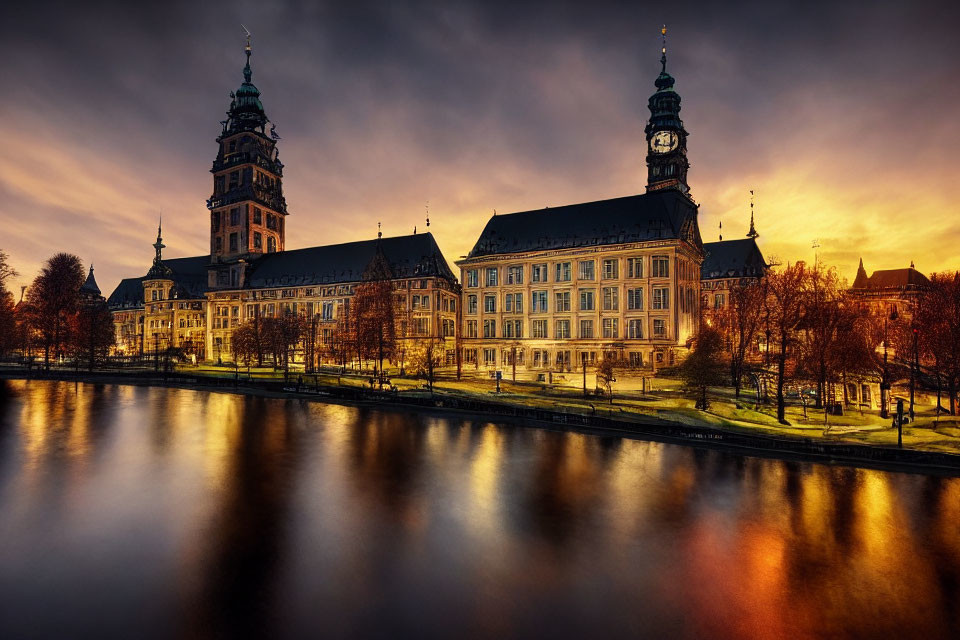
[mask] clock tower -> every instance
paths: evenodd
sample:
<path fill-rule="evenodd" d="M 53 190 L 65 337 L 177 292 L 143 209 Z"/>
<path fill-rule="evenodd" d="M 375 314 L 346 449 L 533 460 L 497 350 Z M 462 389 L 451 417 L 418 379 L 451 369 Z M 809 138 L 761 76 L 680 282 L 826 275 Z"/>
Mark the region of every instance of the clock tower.
<path fill-rule="evenodd" d="M 645 130 L 647 145 L 647 156 L 646 160 L 648 171 L 647 192 L 665 189 L 676 189 L 689 196 L 689 187 L 687 183 L 687 172 L 689 165 L 686 153 L 687 133 L 679 116 L 681 99 L 674 89 L 675 80 L 666 70 L 666 26 L 661 30 L 663 41 L 661 60 L 662 69 L 655 82 L 657 90 L 649 99 L 649 108 L 651 115 Z"/>

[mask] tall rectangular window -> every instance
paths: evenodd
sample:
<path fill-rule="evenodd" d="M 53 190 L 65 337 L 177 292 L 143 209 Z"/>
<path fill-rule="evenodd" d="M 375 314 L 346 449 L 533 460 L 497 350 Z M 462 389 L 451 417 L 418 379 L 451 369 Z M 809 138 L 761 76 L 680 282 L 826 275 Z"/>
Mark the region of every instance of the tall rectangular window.
<path fill-rule="evenodd" d="M 262 249 L 263 242 L 262 241 L 262 234 L 259 232 L 254 232 L 254 249 Z"/>
<path fill-rule="evenodd" d="M 238 207 L 230 208 L 230 222 L 231 226 L 238 226 L 240 223 L 240 211 Z"/>
<path fill-rule="evenodd" d="M 570 339 L 570 321 L 566 319 L 560 320 L 555 320 L 555 330 L 554 334 L 556 339 Z"/>
<path fill-rule="evenodd" d="M 484 320 L 483 331 L 483 338 L 496 338 L 496 320 Z"/>
<path fill-rule="evenodd" d="M 667 334 L 666 329 L 666 321 L 663 319 L 653 319 L 653 331 L 654 337 L 661 338 L 666 337 Z"/>
<path fill-rule="evenodd" d="M 547 304 L 547 291 L 545 290 L 531 291 L 531 311 L 534 313 L 548 312 Z"/>
<path fill-rule="evenodd" d="M 654 256 L 652 259 L 652 277 L 657 278 L 665 278 L 669 277 L 669 257 L 665 256 Z"/>
<path fill-rule="evenodd" d="M 643 310 L 644 306 L 644 297 L 642 288 L 627 289 L 628 306 L 628 310 Z"/>
<path fill-rule="evenodd" d="M 579 309 L 582 311 L 591 311 L 595 310 L 595 291 L 592 289 L 579 289 L 580 302 Z"/>
<path fill-rule="evenodd" d="M 467 295 L 467 314 L 476 314 L 478 307 L 478 296 L 474 294 Z"/>
<path fill-rule="evenodd" d="M 498 269 L 495 267 L 485 268 L 485 286 L 489 287 L 498 285 Z"/>
<path fill-rule="evenodd" d="M 484 298 L 484 313 L 496 313 L 496 295 L 486 295 Z"/>
<path fill-rule="evenodd" d="M 547 264 L 543 263 L 541 264 L 534 264 L 531 268 L 531 281 L 535 283 L 547 282 Z"/>
<path fill-rule="evenodd" d="M 615 311 L 619 309 L 619 289 L 616 287 L 605 287 L 603 290 L 603 310 L 608 311 Z"/>
<path fill-rule="evenodd" d="M 643 278 L 643 257 L 633 257 L 627 259 L 627 278 Z"/>
<path fill-rule="evenodd" d="M 580 331 L 579 336 L 581 339 L 590 338 L 594 338 L 594 334 L 593 319 L 584 319 L 580 321 Z"/>
<path fill-rule="evenodd" d="M 641 339 L 644 337 L 643 324 L 643 319 L 630 319 L 628 325 L 627 339 Z"/>
<path fill-rule="evenodd" d="M 468 287 L 479 287 L 479 273 L 477 269 L 471 269 L 466 271 L 466 278 Z"/>
<path fill-rule="evenodd" d="M 602 337 L 608 339 L 619 339 L 618 328 L 618 318 L 604 318 L 602 326 Z"/>
<path fill-rule="evenodd" d="M 523 284 L 523 266 L 511 266 L 507 268 L 507 284 Z"/>
<path fill-rule="evenodd" d="M 561 291 L 555 293 L 555 312 L 569 312 L 571 309 L 570 291 Z"/>
<path fill-rule="evenodd" d="M 571 279 L 571 262 L 562 262 L 556 264 L 556 273 L 555 282 L 569 282 Z"/>
<path fill-rule="evenodd" d="M 619 277 L 619 260 L 615 259 L 604 259 L 603 264 L 602 279 L 615 279 Z"/>
<path fill-rule="evenodd" d="M 725 304 L 725 294 L 721 293 L 717 293 L 714 297 L 714 309 L 720 309 L 724 308 Z"/>
<path fill-rule="evenodd" d="M 483 349 L 484 357 L 484 365 L 488 366 L 492 366 L 496 364 L 496 350 L 491 348 L 491 349 Z"/>
<path fill-rule="evenodd" d="M 578 278 L 581 280 L 595 280 L 595 272 L 594 270 L 595 264 L 594 260 L 586 260 L 578 262 Z"/>
<path fill-rule="evenodd" d="M 262 210 L 257 207 L 253 207 L 253 224 L 262 224 Z"/>
<path fill-rule="evenodd" d="M 229 251 L 234 252 L 238 251 L 238 233 L 231 233 L 229 236 Z"/>
<path fill-rule="evenodd" d="M 504 312 L 509 313 L 513 312 L 513 294 L 504 294 Z"/>
<path fill-rule="evenodd" d="M 662 310 L 669 309 L 669 288 L 653 288 L 653 296 L 652 309 L 657 310 Z"/>
<path fill-rule="evenodd" d="M 548 338 L 547 331 L 547 320 L 543 319 L 538 320 L 533 320 L 531 324 L 531 332 L 533 338 Z"/>
<path fill-rule="evenodd" d="M 467 338 L 478 338 L 478 320 L 468 320 L 466 322 L 465 333 Z"/>

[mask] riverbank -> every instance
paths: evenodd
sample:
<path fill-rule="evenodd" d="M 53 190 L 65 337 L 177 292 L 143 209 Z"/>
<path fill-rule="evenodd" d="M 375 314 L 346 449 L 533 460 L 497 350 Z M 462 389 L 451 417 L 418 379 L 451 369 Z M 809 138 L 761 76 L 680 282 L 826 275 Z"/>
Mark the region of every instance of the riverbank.
<path fill-rule="evenodd" d="M 680 406 L 669 410 L 654 408 L 654 412 L 633 412 L 622 406 L 593 402 L 567 403 L 549 399 L 534 403 L 516 393 L 496 394 L 438 388 L 433 391 L 411 386 L 403 390 L 382 391 L 353 384 L 322 384 L 319 377 L 312 376 L 283 379 L 243 379 L 243 375 L 227 376 L 200 375 L 179 371 L 165 374 L 149 371 L 124 372 L 30 371 L 20 370 L 0 370 L 0 379 L 35 379 L 90 383 L 169 387 L 356 405 L 373 405 L 398 409 L 455 412 L 483 420 L 493 419 L 554 430 L 571 430 L 603 437 L 622 437 L 728 450 L 745 455 L 934 475 L 960 476 L 960 457 L 957 453 L 840 441 L 841 433 L 834 440 L 762 433 L 714 413 L 692 414 Z"/>

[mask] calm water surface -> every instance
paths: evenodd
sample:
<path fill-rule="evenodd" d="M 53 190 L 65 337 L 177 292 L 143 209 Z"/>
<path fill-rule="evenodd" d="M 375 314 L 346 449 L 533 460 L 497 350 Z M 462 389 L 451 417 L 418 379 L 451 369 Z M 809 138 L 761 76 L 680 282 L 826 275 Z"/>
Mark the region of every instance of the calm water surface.
<path fill-rule="evenodd" d="M 960 480 L 758 459 L 672 445 L 554 432 L 401 411 L 377 410 L 184 390 L 44 382 L 0 382 L 7 394 L 0 402 L 0 637 L 426 637 L 527 636 L 739 638 L 770 637 L 960 637 Z"/>

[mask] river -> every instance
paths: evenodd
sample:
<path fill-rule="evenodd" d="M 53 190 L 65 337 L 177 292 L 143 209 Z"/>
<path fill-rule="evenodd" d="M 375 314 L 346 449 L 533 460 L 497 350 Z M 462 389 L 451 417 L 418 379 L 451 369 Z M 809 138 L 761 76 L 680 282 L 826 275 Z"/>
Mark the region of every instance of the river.
<path fill-rule="evenodd" d="M 30 381 L 0 381 L 0 638 L 157 637 L 653 637 L 657 638 L 960 637 L 960 480 L 740 456 L 721 451 L 472 420 L 458 415 L 368 408 L 178 389 Z"/>

